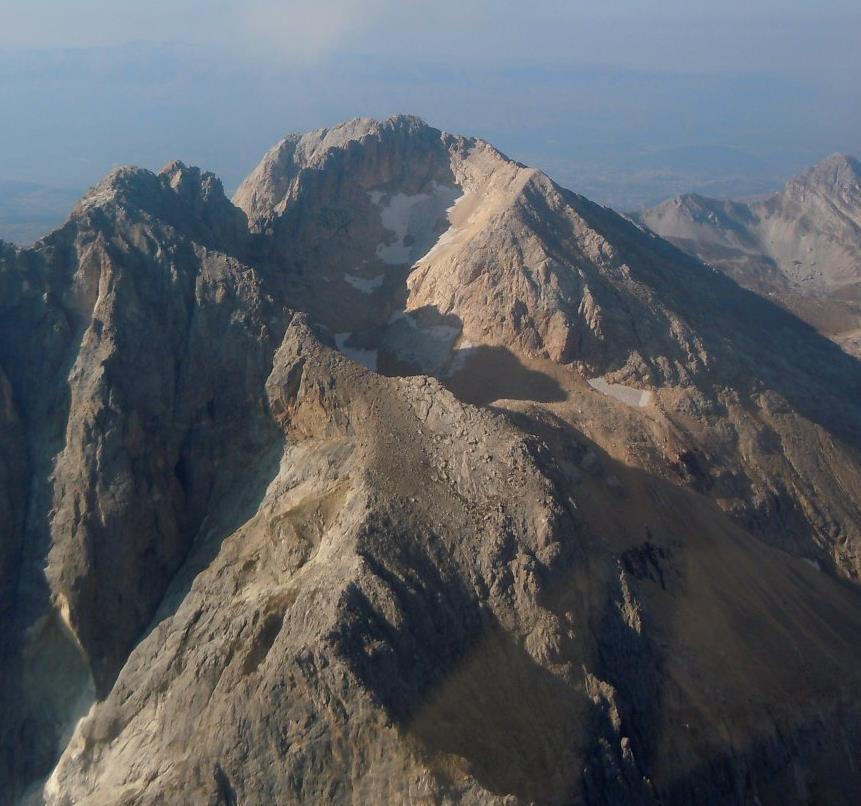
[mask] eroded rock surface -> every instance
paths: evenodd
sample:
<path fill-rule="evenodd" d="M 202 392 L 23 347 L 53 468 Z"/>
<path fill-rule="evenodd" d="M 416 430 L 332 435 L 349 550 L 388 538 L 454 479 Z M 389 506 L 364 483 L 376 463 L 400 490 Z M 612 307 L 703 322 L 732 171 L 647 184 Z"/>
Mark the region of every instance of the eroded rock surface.
<path fill-rule="evenodd" d="M 3 725 L 0 788 L 13 802 L 63 804 L 367 802 L 563 803 L 850 802 L 858 790 L 861 636 L 861 377 L 858 362 L 799 320 L 608 210 L 561 188 L 479 140 L 444 134 L 411 117 L 364 119 L 283 140 L 228 202 L 216 177 L 174 162 L 159 174 L 120 168 L 84 198 L 63 228 L 29 249 L 0 251 L 0 597 Z"/>

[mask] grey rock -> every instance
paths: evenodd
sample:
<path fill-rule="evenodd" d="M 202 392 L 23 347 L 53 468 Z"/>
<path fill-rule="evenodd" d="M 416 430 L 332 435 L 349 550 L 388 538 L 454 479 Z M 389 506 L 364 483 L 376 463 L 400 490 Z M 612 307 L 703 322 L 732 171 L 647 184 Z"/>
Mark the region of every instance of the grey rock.
<path fill-rule="evenodd" d="M 361 120 L 282 141 L 228 203 L 215 177 L 175 162 L 159 174 L 120 168 L 84 197 L 65 226 L 29 250 L 0 246 L 0 644 L 2 671 L 0 792 L 26 803 L 88 804 L 360 802 L 583 803 L 765 802 L 778 798 L 848 803 L 861 786 L 857 764 L 861 654 L 859 405 L 857 363 L 807 326 L 613 213 L 510 161 L 488 144 L 439 132 L 413 117 Z M 632 407 L 589 386 L 592 376 L 653 393 L 653 403 Z"/>

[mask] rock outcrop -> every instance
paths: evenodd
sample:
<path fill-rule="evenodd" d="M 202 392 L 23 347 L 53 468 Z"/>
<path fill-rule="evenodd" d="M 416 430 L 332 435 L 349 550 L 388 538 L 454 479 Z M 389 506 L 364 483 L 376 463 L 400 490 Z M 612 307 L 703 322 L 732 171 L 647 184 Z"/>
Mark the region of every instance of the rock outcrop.
<path fill-rule="evenodd" d="M 363 120 L 285 140 L 268 155 L 235 195 L 256 232 L 268 233 L 265 262 L 296 304 L 335 334 L 338 346 L 358 360 L 386 374 L 432 373 L 479 403 L 512 396 L 561 402 L 567 395 L 523 363 L 542 362 L 571 368 L 562 384 L 569 387 L 579 378 L 600 378 L 652 392 L 664 418 L 658 427 L 630 440 L 651 468 L 671 477 L 688 474 L 679 455 L 698 456 L 705 477 L 694 482 L 767 539 L 856 577 L 861 567 L 858 501 L 843 494 L 842 474 L 859 447 L 859 365 L 776 306 L 748 292 L 607 209 L 556 186 L 543 174 L 512 162 L 485 142 L 444 134 L 408 117 L 381 122 Z M 682 432 L 681 446 L 668 436 Z"/>
<path fill-rule="evenodd" d="M 60 804 L 367 802 L 561 803 L 850 802 L 861 785 L 858 768 L 861 659 L 861 372 L 857 361 L 790 314 L 609 210 L 561 188 L 481 141 L 441 133 L 414 118 L 364 119 L 282 141 L 228 202 L 214 176 L 174 163 L 159 174 L 120 168 L 84 198 L 64 227 L 27 250 L 0 250 L 0 656 L 2 660 L 0 789 L 12 802 Z"/>

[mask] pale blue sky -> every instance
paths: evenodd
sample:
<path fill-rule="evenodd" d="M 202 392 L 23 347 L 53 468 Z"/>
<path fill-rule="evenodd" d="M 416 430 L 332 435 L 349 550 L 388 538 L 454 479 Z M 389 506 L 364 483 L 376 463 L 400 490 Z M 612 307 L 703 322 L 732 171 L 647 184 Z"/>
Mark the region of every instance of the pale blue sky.
<path fill-rule="evenodd" d="M 414 112 L 449 130 L 486 136 L 519 158 L 540 165 L 565 182 L 620 206 L 686 186 L 721 191 L 723 179 L 753 193 L 834 150 L 861 151 L 861 2 L 857 0 L 602 0 L 431 0 L 31 0 L 0 0 L 0 178 L 79 187 L 92 183 L 115 163 L 133 162 L 154 168 L 174 155 L 217 171 L 230 188 L 256 161 L 263 149 L 287 131 L 330 124 L 350 115 Z"/>
<path fill-rule="evenodd" d="M 56 47 L 108 45 L 138 40 L 205 44 L 249 57 L 309 63 L 339 50 L 407 57 L 431 51 L 464 64 L 487 59 L 499 64 L 511 59 L 576 60 L 630 67 L 670 69 L 682 71 L 747 70 L 809 72 L 836 77 L 857 73 L 861 62 L 861 4 L 856 0 L 537 0 L 269 0 L 0 0 L 0 47 Z"/>

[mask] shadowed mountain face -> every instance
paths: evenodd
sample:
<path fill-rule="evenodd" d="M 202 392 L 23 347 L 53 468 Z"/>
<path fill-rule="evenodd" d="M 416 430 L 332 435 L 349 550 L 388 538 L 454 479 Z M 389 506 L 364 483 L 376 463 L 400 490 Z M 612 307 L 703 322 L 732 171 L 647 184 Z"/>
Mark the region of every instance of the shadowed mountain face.
<path fill-rule="evenodd" d="M 116 170 L 82 199 L 65 226 L 26 251 L 3 245 L 0 259 L 0 644 L 2 660 L 0 790 L 23 803 L 235 803 L 448 800 L 528 803 L 849 802 L 861 786 L 857 766 L 861 653 L 861 365 L 795 316 L 614 213 L 519 165 L 482 141 L 442 133 L 411 117 L 384 120 L 359 119 L 281 141 L 228 202 L 216 177 L 174 162 L 158 175 L 131 168 Z M 729 205 L 722 214 L 744 241 L 750 209 Z"/>
<path fill-rule="evenodd" d="M 639 215 L 638 219 L 652 230 L 724 272 L 744 286 L 778 302 L 858 357 L 861 353 L 861 163 L 851 157 L 835 154 L 792 181 L 780 192 L 764 200 L 748 204 L 705 198 L 694 194 L 677 197 Z"/>

